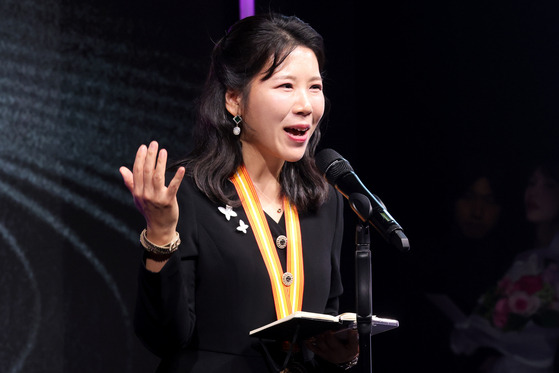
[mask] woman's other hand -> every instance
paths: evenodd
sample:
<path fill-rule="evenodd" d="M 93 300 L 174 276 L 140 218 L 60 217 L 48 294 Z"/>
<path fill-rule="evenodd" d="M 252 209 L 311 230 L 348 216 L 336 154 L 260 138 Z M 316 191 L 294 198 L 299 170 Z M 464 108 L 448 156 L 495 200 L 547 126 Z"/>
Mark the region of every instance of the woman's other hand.
<path fill-rule="evenodd" d="M 358 334 L 357 330 L 351 329 L 345 329 L 341 331 L 328 331 L 317 336 L 311 338 L 305 342 L 308 349 L 325 360 L 334 364 L 344 364 L 354 359 L 359 353 L 359 347 Z"/>

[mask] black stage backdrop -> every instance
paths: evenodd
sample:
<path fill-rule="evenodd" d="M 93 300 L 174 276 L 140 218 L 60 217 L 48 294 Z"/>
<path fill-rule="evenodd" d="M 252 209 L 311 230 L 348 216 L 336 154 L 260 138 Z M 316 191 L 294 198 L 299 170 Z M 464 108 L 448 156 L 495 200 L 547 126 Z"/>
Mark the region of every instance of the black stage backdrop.
<path fill-rule="evenodd" d="M 138 145 L 156 139 L 177 159 L 189 150 L 194 105 L 207 68 L 212 45 L 238 17 L 238 2 L 222 0 L 194 1 L 1 0 L 0 5 L 0 359 L 0 372 L 153 372 L 158 362 L 136 339 L 131 326 L 139 260 L 138 235 L 144 224 L 118 174 L 119 165 L 131 166 Z M 430 248 L 415 244 L 440 234 L 447 174 L 453 169 L 478 158 L 496 161 L 515 178 L 510 194 L 519 197 L 526 165 L 535 153 L 556 143 L 559 23 L 556 9 L 543 3 L 486 4 L 402 1 L 392 4 L 343 1 L 275 1 L 257 1 L 257 10 L 295 14 L 312 24 L 325 37 L 328 56 L 326 91 L 333 105 L 322 146 L 336 149 L 349 160 L 366 185 L 381 197 L 411 238 L 413 254 Z M 373 238 L 373 285 L 375 314 L 402 320 L 402 328 L 373 338 L 374 362 L 379 372 L 406 371 L 400 367 L 414 351 L 404 348 L 421 339 L 407 331 L 406 320 L 414 305 L 407 292 L 414 280 L 410 273 L 415 254 L 403 255 Z M 343 267 L 347 293 L 341 304 L 344 311 L 353 309 L 353 214 L 348 211 Z"/>

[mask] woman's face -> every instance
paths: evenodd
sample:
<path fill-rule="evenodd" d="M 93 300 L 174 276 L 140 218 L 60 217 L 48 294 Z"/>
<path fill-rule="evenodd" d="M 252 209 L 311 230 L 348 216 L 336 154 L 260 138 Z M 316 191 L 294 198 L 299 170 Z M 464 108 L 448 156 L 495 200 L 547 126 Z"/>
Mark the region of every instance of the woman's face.
<path fill-rule="evenodd" d="M 237 107 L 231 105 L 232 100 L 227 100 L 229 113 L 236 115 L 240 109 L 243 119 L 241 138 L 244 156 L 259 156 L 267 160 L 273 160 L 294 162 L 300 160 L 303 156 L 309 141 L 324 113 L 325 103 L 322 80 L 317 59 L 313 51 L 305 47 L 297 47 L 288 56 L 268 80 L 262 81 L 260 74 L 252 81 L 248 95 L 244 97 L 236 97 Z"/>
<path fill-rule="evenodd" d="M 525 207 L 527 220 L 533 223 L 544 223 L 555 222 L 559 217 L 559 183 L 553 179 L 544 175 L 539 168 L 532 174 L 525 192 Z"/>
<path fill-rule="evenodd" d="M 487 236 L 495 227 L 498 222 L 501 211 L 501 207 L 496 200 L 489 180 L 485 177 L 481 177 L 474 182 L 463 195 L 456 200 L 455 207 L 455 218 L 460 229 L 464 236 L 473 239 L 481 239 Z"/>

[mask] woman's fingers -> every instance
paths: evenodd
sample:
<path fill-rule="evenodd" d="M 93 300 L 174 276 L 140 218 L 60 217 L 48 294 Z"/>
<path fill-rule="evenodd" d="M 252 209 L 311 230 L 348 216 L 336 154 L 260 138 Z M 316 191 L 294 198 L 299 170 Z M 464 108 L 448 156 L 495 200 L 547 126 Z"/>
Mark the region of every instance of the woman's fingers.
<path fill-rule="evenodd" d="M 147 149 L 147 151 L 144 162 L 143 167 L 144 195 L 148 197 L 148 198 L 152 198 L 154 191 L 154 182 L 153 175 L 154 175 L 157 156 L 158 150 L 158 142 L 152 141 Z"/>
<path fill-rule="evenodd" d="M 141 145 L 137 151 L 132 172 L 126 167 L 120 167 L 120 172 L 127 187 L 133 195 L 136 204 L 144 215 L 149 214 L 146 208 L 165 209 L 173 207 L 176 203 L 176 194 L 185 174 L 185 170 L 182 166 L 176 173 L 167 188 L 165 185 L 165 179 L 168 155 L 165 149 L 159 150 L 159 146 L 156 141 L 152 141 L 149 146 Z"/>
<path fill-rule="evenodd" d="M 137 151 L 135 161 L 133 167 L 133 194 L 135 198 L 142 195 L 144 190 L 144 172 L 143 174 L 145 161 L 147 151 L 147 147 L 145 145 L 141 145 Z"/>
<path fill-rule="evenodd" d="M 167 153 L 165 149 L 161 149 L 158 156 L 153 176 L 153 185 L 156 190 L 160 189 L 165 187 L 165 176 L 167 160 Z"/>
<path fill-rule="evenodd" d="M 185 169 L 184 167 L 180 167 L 175 174 L 168 187 L 168 193 L 174 197 L 175 195 L 176 197 L 177 192 L 184 177 L 185 173 Z"/>
<path fill-rule="evenodd" d="M 119 171 L 123 179 L 123 181 L 128 190 L 133 194 L 134 188 L 133 173 L 127 167 L 121 166 L 123 167 L 120 167 Z"/>
<path fill-rule="evenodd" d="M 357 355 L 359 351 L 358 336 L 356 331 L 348 330 L 341 333 L 337 333 L 327 332 L 309 339 L 306 344 L 310 350 L 323 358 L 333 363 L 343 363 L 351 360 Z"/>

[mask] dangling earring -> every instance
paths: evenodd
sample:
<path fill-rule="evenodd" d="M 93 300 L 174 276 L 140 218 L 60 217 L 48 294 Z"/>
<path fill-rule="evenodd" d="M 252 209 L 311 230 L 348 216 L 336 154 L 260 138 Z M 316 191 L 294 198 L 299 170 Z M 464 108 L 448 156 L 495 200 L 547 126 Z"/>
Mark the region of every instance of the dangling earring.
<path fill-rule="evenodd" d="M 242 117 L 239 115 L 237 115 L 233 117 L 233 121 L 235 122 L 235 126 L 233 129 L 233 134 L 237 136 L 239 136 L 241 132 L 241 127 L 240 129 L 239 125 L 242 121 Z"/>

